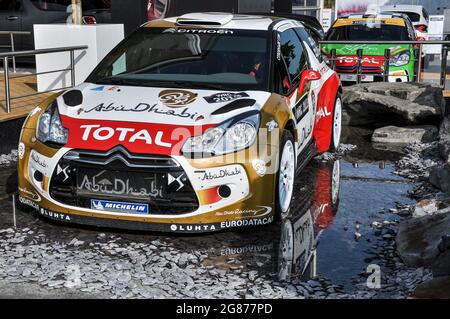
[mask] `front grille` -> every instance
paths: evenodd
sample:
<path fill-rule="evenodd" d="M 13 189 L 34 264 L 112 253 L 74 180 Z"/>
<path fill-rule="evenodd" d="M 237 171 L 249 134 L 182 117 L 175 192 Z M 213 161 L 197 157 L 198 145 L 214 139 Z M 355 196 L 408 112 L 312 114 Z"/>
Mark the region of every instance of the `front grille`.
<path fill-rule="evenodd" d="M 75 150 L 69 151 L 59 162 L 53 174 L 50 184 L 50 196 L 57 201 L 72 206 L 86 208 L 91 208 L 91 200 L 104 200 L 120 202 L 149 204 L 149 214 L 183 214 L 192 212 L 198 209 L 199 205 L 195 192 L 187 176 L 181 166 L 172 158 L 165 156 L 142 155 L 132 154 L 122 147 L 118 147 L 106 152 Z"/>

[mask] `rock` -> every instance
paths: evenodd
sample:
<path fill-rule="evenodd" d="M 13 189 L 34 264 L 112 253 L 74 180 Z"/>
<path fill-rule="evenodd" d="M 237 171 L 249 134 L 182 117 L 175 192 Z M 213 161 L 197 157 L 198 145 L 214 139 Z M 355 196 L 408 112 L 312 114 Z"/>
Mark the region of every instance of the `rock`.
<path fill-rule="evenodd" d="M 343 124 L 353 126 L 364 126 L 366 125 L 378 127 L 401 124 L 411 125 L 418 124 L 436 124 L 439 120 L 443 106 L 442 90 L 437 87 L 425 84 L 409 83 L 384 83 L 368 83 L 347 87 L 343 96 Z"/>
<path fill-rule="evenodd" d="M 448 277 L 439 277 L 423 283 L 417 286 L 410 298 L 417 299 L 450 299 L 450 276 Z"/>
<path fill-rule="evenodd" d="M 433 274 L 435 277 L 446 276 L 450 276 L 450 249 L 447 249 L 447 250 L 439 254 L 432 266 L 432 270 Z"/>
<path fill-rule="evenodd" d="M 446 116 L 442 122 L 440 126 L 439 135 L 439 149 L 441 156 L 446 162 L 450 164 L 450 116 Z"/>
<path fill-rule="evenodd" d="M 413 211 L 412 216 L 415 218 L 422 217 L 427 215 L 431 215 L 438 211 L 440 208 L 440 203 L 434 199 L 424 199 L 417 203 Z"/>
<path fill-rule="evenodd" d="M 445 193 L 450 193 L 450 164 L 446 164 L 442 166 L 436 166 L 432 168 L 431 169 L 429 175 L 429 181 L 431 184 Z"/>
<path fill-rule="evenodd" d="M 377 143 L 408 144 L 417 143 L 425 143 L 429 142 L 436 141 L 438 137 L 438 129 L 434 126 L 428 125 L 426 126 L 415 126 L 403 127 L 389 126 L 380 128 L 375 130 L 372 136 L 372 142 Z"/>
<path fill-rule="evenodd" d="M 450 213 L 437 213 L 431 216 L 426 216 L 419 218 L 413 218 L 401 221 L 396 239 L 397 251 L 404 262 L 410 266 L 430 266 L 440 253 L 438 246 L 442 239 L 442 237 L 447 235 L 450 230 Z"/>

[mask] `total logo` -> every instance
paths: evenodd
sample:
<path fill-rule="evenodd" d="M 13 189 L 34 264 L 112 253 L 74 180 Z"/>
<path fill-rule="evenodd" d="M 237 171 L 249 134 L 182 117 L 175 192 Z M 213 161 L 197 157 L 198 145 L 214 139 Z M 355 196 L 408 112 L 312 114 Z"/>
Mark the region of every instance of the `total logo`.
<path fill-rule="evenodd" d="M 373 57 L 365 57 L 362 59 L 362 63 L 377 65 L 379 65 L 382 63 L 381 60 L 377 59 Z M 337 60 L 340 63 L 348 63 L 357 62 L 359 58 L 355 57 L 338 57 Z"/>
<path fill-rule="evenodd" d="M 82 137 L 82 141 L 88 141 L 92 139 L 99 141 L 106 141 L 112 139 L 116 139 L 120 142 L 128 142 L 133 143 L 137 141 L 144 141 L 145 143 L 150 145 L 153 144 L 161 147 L 170 148 L 172 147 L 172 143 L 163 140 L 164 133 L 162 131 L 158 131 L 153 135 L 146 129 L 137 130 L 133 128 L 120 128 L 104 127 L 100 125 L 83 125 L 79 127 L 84 131 Z"/>
<path fill-rule="evenodd" d="M 332 113 L 328 111 L 327 107 L 322 107 L 324 108 L 319 108 L 316 115 L 316 122 L 320 121 L 321 119 L 332 115 Z"/>

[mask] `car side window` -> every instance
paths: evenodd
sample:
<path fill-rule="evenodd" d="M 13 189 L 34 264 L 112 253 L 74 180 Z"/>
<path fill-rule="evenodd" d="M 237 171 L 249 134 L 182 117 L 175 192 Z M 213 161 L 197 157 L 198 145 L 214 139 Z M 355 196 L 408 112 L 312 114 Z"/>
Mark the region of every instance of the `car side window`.
<path fill-rule="evenodd" d="M 295 29 L 290 29 L 281 33 L 281 52 L 284 58 L 291 80 L 294 85 L 298 82 L 299 74 L 306 68 L 307 62 L 304 50 L 300 39 L 294 30 Z"/>
<path fill-rule="evenodd" d="M 292 90 L 293 86 L 291 82 L 290 77 L 285 61 L 283 57 L 281 57 L 281 58 L 276 64 L 275 76 L 276 78 L 275 85 L 276 83 L 276 92 L 277 92 L 282 95 L 288 95 Z"/>
<path fill-rule="evenodd" d="M 21 2 L 17 0 L 0 0 L 0 11 L 15 11 L 19 10 Z"/>
<path fill-rule="evenodd" d="M 318 41 L 314 40 L 310 33 L 304 28 L 297 28 L 295 29 L 299 37 L 307 44 L 314 54 L 319 61 L 322 62 L 322 56 L 319 47 Z"/>

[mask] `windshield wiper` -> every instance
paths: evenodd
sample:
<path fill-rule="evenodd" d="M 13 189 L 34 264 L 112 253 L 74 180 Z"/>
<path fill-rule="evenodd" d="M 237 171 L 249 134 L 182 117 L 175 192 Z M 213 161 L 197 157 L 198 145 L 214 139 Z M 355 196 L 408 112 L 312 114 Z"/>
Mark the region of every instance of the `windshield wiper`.
<path fill-rule="evenodd" d="M 195 82 L 181 81 L 175 81 L 171 82 L 168 82 L 174 84 L 180 87 L 195 89 L 218 90 L 226 90 L 228 91 L 231 90 L 224 85 L 215 83 L 213 83 Z"/>
<path fill-rule="evenodd" d="M 96 81 L 96 84 L 105 84 L 122 85 L 126 85 L 137 86 L 142 85 L 142 83 L 138 81 L 127 79 L 119 77 L 113 77 L 106 77 Z"/>
<path fill-rule="evenodd" d="M 163 81 L 141 80 L 135 80 L 118 77 L 106 77 L 96 81 L 96 84 L 107 84 L 120 85 L 143 86 L 150 87 L 154 86 L 159 87 L 169 87 L 174 86 L 178 88 L 200 89 L 213 90 L 219 90 L 234 91 L 229 88 L 223 85 L 215 83 L 194 82 L 184 81 Z"/>

